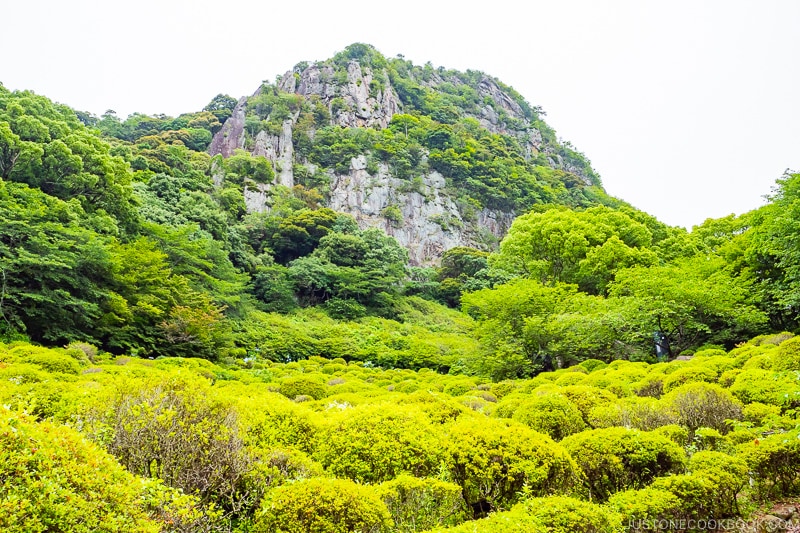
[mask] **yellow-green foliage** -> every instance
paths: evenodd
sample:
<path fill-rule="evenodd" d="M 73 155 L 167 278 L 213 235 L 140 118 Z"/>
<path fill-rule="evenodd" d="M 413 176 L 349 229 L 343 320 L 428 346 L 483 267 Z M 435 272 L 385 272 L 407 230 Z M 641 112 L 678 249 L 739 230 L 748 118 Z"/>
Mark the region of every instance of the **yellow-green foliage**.
<path fill-rule="evenodd" d="M 143 499 L 146 484 L 126 471 L 107 453 L 87 441 L 74 430 L 44 422 L 37 423 L 29 417 L 0 408 L 0 530 L 11 533 L 22 533 L 52 531 L 66 531 L 78 533 L 112 532 L 116 533 L 139 532 L 159 532 L 159 527 L 148 519 Z"/>
<path fill-rule="evenodd" d="M 617 398 L 614 394 L 608 391 L 595 387 L 580 385 L 562 387 L 558 392 L 566 397 L 578 408 L 585 423 L 589 425 L 589 417 L 593 408 L 613 402 Z"/>
<path fill-rule="evenodd" d="M 317 380 L 312 377 L 307 377 L 303 376 L 288 379 L 281 384 L 278 391 L 289 399 L 294 399 L 300 396 L 309 396 L 314 399 L 318 400 L 326 396 L 329 391 L 322 380 Z"/>
<path fill-rule="evenodd" d="M 463 521 L 466 513 L 459 485 L 431 478 L 422 479 L 403 474 L 394 479 L 383 483 L 376 488 L 377 494 L 387 506 L 394 523 L 394 531 L 401 533 L 410 533 L 447 525 L 457 524 Z"/>
<path fill-rule="evenodd" d="M 748 477 L 748 465 L 741 459 L 724 453 L 711 451 L 701 451 L 694 454 L 689 460 L 688 469 L 691 474 L 704 474 L 712 480 L 714 485 L 713 497 L 715 501 L 715 512 L 725 516 L 732 516 L 738 513 L 737 495 L 747 483 Z"/>
<path fill-rule="evenodd" d="M 454 481 L 463 487 L 465 501 L 479 514 L 488 510 L 503 508 L 519 499 L 521 490 L 525 487 L 533 495 L 541 496 L 569 491 L 577 482 L 577 468 L 574 462 L 562 447 L 547 436 L 519 425 L 495 419 L 467 418 L 455 422 L 449 429 L 446 444 L 446 464 Z"/>
<path fill-rule="evenodd" d="M 262 505 L 253 528 L 253 533 L 370 533 L 379 532 L 391 525 L 390 515 L 385 505 L 370 487 L 357 484 L 349 480 L 313 478 L 278 487 L 270 492 Z"/>
<path fill-rule="evenodd" d="M 800 470 L 798 466 L 800 462 L 800 431 L 795 430 L 790 432 L 774 434 L 764 438 L 758 438 L 739 446 L 737 453 L 747 464 L 753 476 L 757 493 L 762 498 L 773 498 L 797 494 L 800 490 Z"/>
<path fill-rule="evenodd" d="M 708 520 L 734 516 L 735 510 L 731 508 L 730 491 L 731 487 L 726 483 L 731 479 L 724 474 L 717 474 L 704 469 L 696 472 L 687 474 L 680 474 L 656 479 L 651 485 L 653 489 L 666 491 L 675 495 L 680 503 L 681 513 L 678 518 L 683 520 L 692 519 L 701 519 Z"/>
<path fill-rule="evenodd" d="M 522 532 L 529 533 L 549 533 L 548 529 L 536 519 L 524 511 L 516 509 L 511 511 L 492 513 L 488 517 L 476 520 L 466 522 L 456 527 L 435 529 L 425 533 L 518 533 Z"/>
<path fill-rule="evenodd" d="M 378 482 L 387 481 L 405 472 L 418 476 L 434 474 L 442 458 L 441 433 L 420 410 L 413 407 L 388 404 L 377 404 L 344 410 L 332 417 L 318 436 L 314 456 L 325 468 L 335 475 L 361 482 Z"/>
<path fill-rule="evenodd" d="M 678 369 L 677 371 L 673 372 L 666 377 L 663 382 L 663 390 L 665 393 L 675 389 L 687 383 L 698 382 L 706 382 L 710 383 L 716 380 L 717 374 L 714 370 L 694 365 Z"/>
<path fill-rule="evenodd" d="M 547 435 L 558 441 L 569 435 L 576 433 L 584 429 L 585 425 L 580 411 L 567 397 L 560 394 L 545 394 L 547 395 L 536 396 L 520 404 L 514 412 L 513 419 Z"/>
<path fill-rule="evenodd" d="M 674 520 L 681 515 L 681 501 L 669 491 L 648 487 L 643 489 L 617 492 L 610 497 L 606 506 L 620 514 L 624 524 L 651 524 L 664 520 Z"/>
<path fill-rule="evenodd" d="M 709 427 L 725 433 L 729 430 L 727 420 L 740 420 L 742 415 L 742 404 L 730 392 L 719 385 L 698 382 L 683 385 L 669 393 L 663 400 L 676 412 L 680 422 L 692 431 L 700 427 Z"/>
<path fill-rule="evenodd" d="M 800 383 L 795 370 L 775 370 L 767 362 L 793 342 L 748 344 L 725 356 L 709 350 L 688 361 L 653 364 L 591 361 L 579 367 L 543 373 L 532 379 L 489 383 L 477 377 L 428 370 L 382 369 L 353 359 L 329 344 L 323 353 L 341 353 L 349 358 L 327 359 L 312 352 L 303 360 L 281 364 L 260 358 L 218 365 L 202 359 L 168 358 L 149 360 L 92 353 L 93 362 L 83 348 L 49 349 L 22 343 L 0 346 L 0 402 L 28 412 L 37 419 L 72 425 L 115 453 L 135 473 L 148 478 L 139 509 L 166 532 L 212 531 L 229 512 L 245 527 L 278 532 L 290 522 L 291 506 L 316 492 L 334 492 L 319 487 L 345 478 L 368 485 L 355 487 L 383 511 L 363 511 L 379 518 L 370 531 L 548 531 L 591 524 L 599 517 L 596 506 L 572 506 L 571 500 L 551 500 L 547 508 L 562 511 L 538 515 L 531 505 L 509 508 L 530 498 L 562 494 L 590 496 L 629 520 L 725 517 L 741 513 L 741 499 L 785 497 L 800 492 L 794 407 L 800 404 Z M 374 328 L 373 345 L 361 337 L 351 345 L 412 349 L 405 334 L 389 335 L 372 318 L 364 321 Z M 337 528 L 349 520 L 330 499 L 328 522 L 309 525 L 303 516 L 295 514 L 302 527 Z M 290 319 L 322 322 L 334 336 L 344 332 L 342 323 L 328 323 L 311 312 Z M 604 428 L 572 434 L 557 443 L 531 426 L 558 438 L 586 427 Z M 164 482 L 196 493 L 208 507 L 194 496 L 165 489 Z M 313 341 L 315 348 L 326 346 L 321 337 Z M 262 500 L 277 503 L 271 512 Z M 682 447 L 693 454 L 687 463 Z"/>
<path fill-rule="evenodd" d="M 783 409 L 787 409 L 800 406 L 800 378 L 796 373 L 788 372 L 776 373 L 770 370 L 758 369 L 746 369 L 737 375 L 734 382 L 730 387 L 730 392 L 743 402 L 748 403 L 757 402 L 779 406 Z"/>
<path fill-rule="evenodd" d="M 243 486 L 252 461 L 239 435 L 236 413 L 229 404 L 215 399 L 209 393 L 208 387 L 201 378 L 191 381 L 175 379 L 121 393 L 113 404 L 108 423 L 114 433 L 107 447 L 130 471 L 144 477 L 161 479 L 170 486 L 179 488 L 190 494 L 197 494 L 207 501 L 213 498 L 224 501 L 245 490 Z"/>
<path fill-rule="evenodd" d="M 656 476 L 681 471 L 685 463 L 685 454 L 679 446 L 664 436 L 652 433 L 614 427 L 586 431 L 567 437 L 561 443 L 574 459 L 584 474 L 584 481 L 589 492 L 593 498 L 604 501 L 615 492 L 631 488 L 643 488 Z"/>
<path fill-rule="evenodd" d="M 548 533 L 617 533 L 621 528 L 621 516 L 612 509 L 570 497 L 561 497 L 534 498 L 518 504 L 515 508 L 525 512 L 546 527 Z"/>
<path fill-rule="evenodd" d="M 79 374 L 81 370 L 81 363 L 73 357 L 61 351 L 24 344 L 7 350 L 3 356 L 3 359 L 9 362 L 15 362 L 32 364 L 37 366 L 43 370 L 50 373 Z"/>
<path fill-rule="evenodd" d="M 800 371 L 800 337 L 796 337 L 783 341 L 774 352 L 773 364 L 773 368 L 778 371 Z"/>
<path fill-rule="evenodd" d="M 677 413 L 666 402 L 649 397 L 632 397 L 630 398 L 622 398 L 612 403 L 601 404 L 591 410 L 589 416 L 589 422 L 592 427 L 599 428 L 621 426 L 649 431 L 665 425 L 669 425 L 678 422 Z"/>

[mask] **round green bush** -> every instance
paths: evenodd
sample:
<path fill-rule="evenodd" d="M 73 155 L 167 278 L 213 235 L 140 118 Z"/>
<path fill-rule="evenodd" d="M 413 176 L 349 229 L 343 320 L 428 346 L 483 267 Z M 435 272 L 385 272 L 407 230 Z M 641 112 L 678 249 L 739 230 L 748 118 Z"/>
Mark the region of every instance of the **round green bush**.
<path fill-rule="evenodd" d="M 475 384 L 471 381 L 465 381 L 461 380 L 451 382 L 445 385 L 444 390 L 445 393 L 455 397 L 464 395 L 468 393 L 476 388 Z"/>
<path fill-rule="evenodd" d="M 741 445 L 737 449 L 737 456 L 743 459 L 747 464 L 755 483 L 756 494 L 763 499 L 771 499 L 796 494 L 800 489 L 800 440 L 800 431 L 795 430 L 790 432 L 773 434 L 761 439 L 757 439 Z"/>
<path fill-rule="evenodd" d="M 800 383 L 789 373 L 783 373 L 777 374 L 773 371 L 758 369 L 747 369 L 737 375 L 734 382 L 729 388 L 730 392 L 745 404 L 757 402 L 779 406 L 783 409 L 788 409 L 800 406 Z"/>
<path fill-rule="evenodd" d="M 775 355 L 773 361 L 773 368 L 778 371 L 800 371 L 800 337 L 794 337 L 782 342 L 775 351 Z"/>
<path fill-rule="evenodd" d="M 488 517 L 465 522 L 458 526 L 446 528 L 439 528 L 431 530 L 425 533 L 542 533 L 551 533 L 547 529 L 532 516 L 521 510 L 514 509 L 510 511 L 492 513 Z"/>
<path fill-rule="evenodd" d="M 0 530 L 9 533 L 19 533 L 37 531 L 67 531 L 76 533 L 115 532 L 157 532 L 161 529 L 150 520 L 142 506 L 145 486 L 144 482 L 126 471 L 105 451 L 86 441 L 74 430 L 44 422 L 37 423 L 27 416 L 0 408 Z"/>
<path fill-rule="evenodd" d="M 723 516 L 733 516 L 739 514 L 737 495 L 744 487 L 748 481 L 748 466 L 743 459 L 719 452 L 713 451 L 698 451 L 690 458 L 688 468 L 689 472 L 694 474 L 705 473 L 714 483 L 715 512 Z"/>
<path fill-rule="evenodd" d="M 581 385 L 570 386 L 562 387 L 558 392 L 562 394 L 573 404 L 578 408 L 585 423 L 589 425 L 589 417 L 592 409 L 600 405 L 606 405 L 614 402 L 617 398 L 613 393 L 596 387 Z"/>
<path fill-rule="evenodd" d="M 655 434 L 662 435 L 684 448 L 689 444 L 689 434 L 687 429 L 677 424 L 669 424 L 667 425 L 661 426 L 651 431 Z"/>
<path fill-rule="evenodd" d="M 559 394 L 549 394 L 540 396 L 536 396 L 520 404 L 515 411 L 512 418 L 517 421 L 524 424 L 533 429 L 549 435 L 553 439 L 558 441 L 569 435 L 582 431 L 585 427 L 582 415 L 578 408 L 564 396 Z"/>
<path fill-rule="evenodd" d="M 682 471 L 685 463 L 685 455 L 682 448 L 666 437 L 654 433 L 615 427 L 585 431 L 566 438 L 561 443 L 574 459 L 583 472 L 587 489 L 594 500 L 605 501 L 612 494 L 621 490 L 646 487 L 656 476 Z"/>
<path fill-rule="evenodd" d="M 682 513 L 680 500 L 669 491 L 648 487 L 643 489 L 622 491 L 611 495 L 607 503 L 607 507 L 614 510 L 622 516 L 623 524 L 652 524 L 656 522 L 674 520 Z"/>
<path fill-rule="evenodd" d="M 675 495 L 680 503 L 680 520 L 706 520 L 726 518 L 737 515 L 735 494 L 731 494 L 731 477 L 723 472 L 713 472 L 706 470 L 700 470 L 689 474 L 681 474 L 658 478 L 652 483 L 651 488 L 666 491 Z"/>
<path fill-rule="evenodd" d="M 764 425 L 769 417 L 775 417 L 780 415 L 780 408 L 774 405 L 770 405 L 758 402 L 754 402 L 744 406 L 743 411 L 743 419 L 757 427 Z"/>
<path fill-rule="evenodd" d="M 713 370 L 695 365 L 681 368 L 667 376 L 663 381 L 663 392 L 666 393 L 688 383 L 701 382 L 706 382 L 710 383 L 715 381 L 717 377 L 717 373 Z"/>
<path fill-rule="evenodd" d="M 455 484 L 432 478 L 419 478 L 403 474 L 392 480 L 383 483 L 376 488 L 376 493 L 386 505 L 394 524 L 393 531 L 410 533 L 448 525 L 454 525 L 463 521 L 465 517 L 464 501 L 461 495 L 461 487 Z"/>
<path fill-rule="evenodd" d="M 542 496 L 569 491 L 577 482 L 577 466 L 567 452 L 549 437 L 521 425 L 503 420 L 470 417 L 460 419 L 450 426 L 445 451 L 445 462 L 453 481 L 462 486 L 464 499 L 478 517 L 487 511 L 503 508 L 517 500 L 524 486 L 532 496 Z"/>
<path fill-rule="evenodd" d="M 391 519 L 387 508 L 370 487 L 360 485 L 348 480 L 313 478 L 277 487 L 270 492 L 265 499 L 257 516 L 252 533 L 372 533 L 380 531 L 391 526 Z"/>
<path fill-rule="evenodd" d="M 290 399 L 294 399 L 299 396 L 309 396 L 316 400 L 324 398 L 327 394 L 328 390 L 325 384 L 305 377 L 290 378 L 281 383 L 278 392 Z"/>
<path fill-rule="evenodd" d="M 590 359 L 592 358 L 583 360 L 581 363 L 577 364 L 586 370 L 591 373 L 596 370 L 604 368 L 608 366 L 606 362 L 596 359 Z"/>
<path fill-rule="evenodd" d="M 513 394 L 503 398 L 495 407 L 491 415 L 496 418 L 513 418 L 514 413 L 521 404 L 529 399 L 529 395 Z"/>
<path fill-rule="evenodd" d="M 412 405 L 377 404 L 361 406 L 349 409 L 320 432 L 313 457 L 317 460 L 332 474 L 361 482 L 373 483 L 387 481 L 404 472 L 423 477 L 433 474 L 438 467 L 441 459 L 441 430 L 432 424 L 421 410 Z"/>
<path fill-rule="evenodd" d="M 67 354 L 58 352 L 50 349 L 29 345 L 24 345 L 11 349 L 8 353 L 10 360 L 17 362 L 33 364 L 50 373 L 59 373 L 76 375 L 80 373 L 81 369 L 80 363 L 74 358 Z"/>
<path fill-rule="evenodd" d="M 554 496 L 556 497 L 538 498 L 531 499 L 517 505 L 514 510 L 522 510 L 544 526 L 549 533 L 617 533 L 621 527 L 621 516 L 612 509 L 589 502 L 565 496 Z"/>
<path fill-rule="evenodd" d="M 726 389 L 714 384 L 698 382 L 682 385 L 665 396 L 664 401 L 677 413 L 680 423 L 688 428 L 692 432 L 701 427 L 713 428 L 724 434 L 730 430 L 727 420 L 740 420 L 742 416 L 742 404 Z"/>
<path fill-rule="evenodd" d="M 517 390 L 518 386 L 515 382 L 511 381 L 500 381 L 502 382 L 495 383 L 491 385 L 490 390 L 499 400 Z"/>
<path fill-rule="evenodd" d="M 555 384 L 563 387 L 568 386 L 577 385 L 583 382 L 586 378 L 585 374 L 576 372 L 571 372 L 562 374 L 555 382 Z"/>

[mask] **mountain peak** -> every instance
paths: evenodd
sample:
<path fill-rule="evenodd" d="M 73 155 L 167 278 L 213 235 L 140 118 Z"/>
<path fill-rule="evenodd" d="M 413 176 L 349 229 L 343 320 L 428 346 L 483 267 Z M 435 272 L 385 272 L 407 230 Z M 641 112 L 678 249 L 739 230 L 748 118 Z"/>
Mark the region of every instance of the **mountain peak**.
<path fill-rule="evenodd" d="M 332 208 L 352 214 L 362 227 L 379 226 L 410 249 L 412 263 L 423 264 L 437 259 L 448 247 L 467 245 L 490 249 L 504 234 L 514 217 L 539 203 L 589 204 L 597 197 L 581 192 L 594 188 L 602 194 L 599 178 L 583 155 L 558 141 L 553 130 L 542 120 L 543 110 L 528 103 L 517 91 L 492 76 L 471 69 L 465 72 L 426 65 L 418 66 L 400 56 L 388 59 L 370 44 L 354 43 L 328 60 L 298 63 L 272 83 L 264 82 L 251 96 L 240 99 L 230 118 L 216 134 L 210 148 L 211 154 L 229 157 L 238 149 L 266 158 L 274 165 L 276 178 L 273 184 L 247 183 L 245 193 L 248 210 L 268 211 L 272 186 L 316 188 Z"/>

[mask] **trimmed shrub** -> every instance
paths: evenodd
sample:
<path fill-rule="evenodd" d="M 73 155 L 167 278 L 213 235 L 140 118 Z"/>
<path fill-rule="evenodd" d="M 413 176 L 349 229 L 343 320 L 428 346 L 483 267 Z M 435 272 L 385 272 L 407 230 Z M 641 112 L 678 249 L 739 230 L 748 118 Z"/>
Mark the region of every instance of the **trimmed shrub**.
<path fill-rule="evenodd" d="M 622 491 L 611 495 L 606 505 L 621 515 L 623 524 L 627 525 L 632 529 L 655 529 L 647 526 L 657 522 L 674 520 L 682 514 L 681 502 L 674 494 L 665 490 L 648 487 L 643 489 Z M 641 524 L 641 527 L 636 527 L 636 524 Z"/>
<path fill-rule="evenodd" d="M 489 390 L 499 399 L 501 399 L 506 396 L 514 392 L 517 388 L 517 383 L 510 381 L 503 381 L 496 383 L 492 384 Z"/>
<path fill-rule="evenodd" d="M 686 426 L 692 434 L 698 427 L 707 427 L 715 429 L 724 434 L 730 430 L 726 420 L 740 420 L 742 416 L 742 404 L 727 390 L 717 385 L 705 383 L 689 383 L 678 388 L 665 396 L 664 400 L 677 413 L 680 423 Z"/>
<path fill-rule="evenodd" d="M 758 402 L 754 402 L 743 407 L 743 419 L 757 427 L 765 425 L 768 418 L 780 416 L 780 408 L 774 405 L 770 405 Z"/>
<path fill-rule="evenodd" d="M 150 520 L 142 506 L 145 484 L 120 466 L 109 454 L 85 440 L 74 430 L 44 422 L 36 423 L 28 416 L 12 412 L 0 407 L 0 530 L 10 533 L 25 533 L 35 531 L 66 531 L 78 533 L 157 532 L 161 529 Z"/>
<path fill-rule="evenodd" d="M 668 404 L 662 401 L 647 397 L 633 397 L 629 398 L 622 398 L 613 403 L 598 406 L 592 409 L 589 416 L 590 425 L 596 428 L 617 427 L 626 427 L 649 431 L 664 425 L 674 424 L 678 421 L 678 417 Z"/>
<path fill-rule="evenodd" d="M 121 394 L 113 404 L 109 424 L 114 432 L 107 449 L 130 471 L 144 477 L 161 479 L 168 485 L 199 496 L 204 500 L 232 501 L 234 496 L 243 505 L 255 502 L 259 495 L 246 493 L 246 476 L 252 466 L 252 459 L 238 433 L 237 415 L 233 408 L 210 397 L 209 390 L 196 381 L 183 381 L 175 380 Z"/>
<path fill-rule="evenodd" d="M 439 465 L 442 454 L 440 433 L 423 412 L 413 406 L 400 406 L 388 404 L 378 404 L 357 407 L 347 410 L 346 416 L 339 417 L 320 432 L 313 458 L 317 460 L 332 474 L 361 482 L 376 483 L 387 481 L 404 472 L 420 477 L 432 475 Z"/>
<path fill-rule="evenodd" d="M 683 447 L 687 446 L 690 442 L 688 430 L 680 425 L 674 424 L 671 424 L 663 426 L 657 428 L 652 431 L 655 434 L 665 436 L 680 446 Z"/>
<path fill-rule="evenodd" d="M 514 412 L 513 419 L 537 431 L 547 434 L 556 441 L 560 440 L 567 436 L 583 430 L 585 426 L 581 413 L 576 406 L 564 396 L 559 394 L 548 394 L 535 397 L 521 403 Z"/>
<path fill-rule="evenodd" d="M 46 372 L 76 375 L 80 373 L 81 369 L 81 364 L 74 358 L 67 354 L 46 348 L 29 345 L 23 345 L 14 348 L 8 351 L 8 358 L 14 362 L 34 364 Z"/>
<path fill-rule="evenodd" d="M 472 520 L 464 523 L 456 527 L 446 528 L 438 528 L 425 533 L 519 533 L 523 532 L 528 533 L 550 533 L 549 530 L 534 518 L 522 510 L 515 509 L 511 511 L 492 513 L 488 517 L 476 520 Z"/>
<path fill-rule="evenodd" d="M 790 373 L 778 374 L 772 371 L 760 369 L 747 369 L 738 374 L 734 382 L 730 387 L 729 391 L 745 404 L 757 402 L 779 406 L 783 409 L 788 409 L 800 406 L 800 384 Z"/>
<path fill-rule="evenodd" d="M 322 399 L 329 394 L 325 384 L 321 382 L 304 377 L 294 377 L 283 381 L 279 387 L 278 392 L 290 399 L 294 399 L 300 396 L 309 396 L 316 400 Z"/>
<path fill-rule="evenodd" d="M 601 369 L 607 367 L 607 363 L 601 360 L 589 358 L 584 360 L 580 363 L 578 365 L 586 370 L 591 373 L 595 370 Z"/>
<path fill-rule="evenodd" d="M 357 484 L 349 480 L 314 478 L 274 488 L 265 498 L 252 529 L 253 533 L 378 533 L 392 524 L 388 509 L 371 488 Z"/>
<path fill-rule="evenodd" d="M 591 430 L 567 437 L 561 443 L 574 459 L 583 472 L 586 486 L 592 498 L 601 501 L 607 500 L 610 495 L 621 490 L 633 488 L 642 488 L 650 483 L 656 476 L 682 471 L 685 463 L 685 455 L 682 448 L 667 438 L 657 434 L 615 427 Z"/>
<path fill-rule="evenodd" d="M 712 472 L 705 469 L 688 474 L 682 474 L 659 478 L 654 481 L 650 488 L 669 492 L 675 495 L 680 503 L 681 514 L 677 519 L 684 520 L 698 519 L 707 520 L 736 516 L 735 501 L 735 493 L 732 502 L 730 490 L 735 482 L 731 476 L 724 472 Z"/>
<path fill-rule="evenodd" d="M 505 418 L 509 419 L 512 418 L 515 412 L 522 403 L 527 401 L 530 397 L 529 395 L 513 394 L 500 400 L 493 411 L 492 416 L 496 418 Z"/>
<path fill-rule="evenodd" d="M 701 367 L 697 365 L 690 366 L 681 368 L 665 377 L 663 381 L 663 392 L 667 393 L 687 383 L 702 382 L 706 382 L 710 383 L 716 381 L 717 377 L 717 373 L 710 369 Z"/>
<path fill-rule="evenodd" d="M 291 447 L 307 453 L 312 452 L 320 427 L 316 417 L 307 407 L 290 402 L 280 395 L 273 394 L 269 401 L 261 403 L 257 408 L 250 406 L 240 409 L 244 420 L 244 426 L 246 430 L 243 434 L 247 444 L 263 448 L 282 447 Z"/>
<path fill-rule="evenodd" d="M 444 392 L 449 395 L 455 397 L 464 395 L 475 389 L 476 385 L 471 381 L 460 380 L 451 382 L 445 385 Z"/>
<path fill-rule="evenodd" d="M 599 505 L 569 497 L 557 496 L 556 497 L 538 498 L 530 499 L 515 506 L 514 510 L 522 510 L 544 526 L 549 533 L 617 533 L 621 527 L 621 517 L 616 511 Z"/>
<path fill-rule="evenodd" d="M 796 494 L 800 492 L 800 443 L 800 432 L 796 430 L 791 432 L 775 434 L 762 439 L 757 439 L 745 444 L 740 445 L 737 450 L 737 455 L 747 463 L 755 483 L 756 494 L 763 499 L 772 499 Z"/>
<path fill-rule="evenodd" d="M 466 503 L 471 507 L 474 516 L 480 516 L 513 503 L 519 498 L 524 486 L 532 496 L 541 496 L 569 491 L 576 483 L 578 473 L 577 466 L 564 449 L 547 436 L 520 425 L 493 419 L 471 418 L 458 421 L 450 427 L 446 449 L 446 465 L 454 481 L 461 486 Z"/>
<path fill-rule="evenodd" d="M 588 426 L 591 410 L 597 406 L 610 404 L 617 399 L 613 393 L 596 387 L 580 385 L 563 387 L 559 392 L 572 402 L 579 410 L 584 421 Z"/>
<path fill-rule="evenodd" d="M 773 367 L 775 371 L 800 371 L 800 337 L 795 337 L 790 339 L 783 341 L 774 352 Z"/>
<path fill-rule="evenodd" d="M 454 525 L 463 521 L 465 517 L 464 501 L 461 495 L 461 487 L 455 484 L 431 478 L 418 478 L 406 475 L 401 475 L 394 479 L 383 483 L 376 488 L 377 494 L 387 507 L 394 523 L 394 531 L 402 533 L 411 533 L 448 525 Z"/>
<path fill-rule="evenodd" d="M 689 461 L 688 469 L 690 473 L 704 473 L 714 481 L 714 494 L 716 511 L 722 516 L 733 516 L 739 514 L 737 495 L 744 487 L 748 479 L 748 465 L 741 459 L 724 453 L 712 451 L 701 451 L 694 454 Z"/>

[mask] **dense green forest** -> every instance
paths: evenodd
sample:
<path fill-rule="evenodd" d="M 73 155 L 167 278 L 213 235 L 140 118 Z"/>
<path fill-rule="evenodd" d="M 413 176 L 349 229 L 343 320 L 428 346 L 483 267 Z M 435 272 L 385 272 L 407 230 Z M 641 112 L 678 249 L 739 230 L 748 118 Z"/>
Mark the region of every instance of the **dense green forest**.
<path fill-rule="evenodd" d="M 176 117 L 82 113 L 31 92 L 0 89 L 0 422 L 0 525 L 4 531 L 275 531 L 288 532 L 471 531 L 618 531 L 632 520 L 735 519 L 800 491 L 798 308 L 800 304 L 800 175 L 787 171 L 764 207 L 743 215 L 708 220 L 691 231 L 673 228 L 605 193 L 587 158 L 555 135 L 539 110 L 497 79 L 384 57 L 372 47 L 357 44 L 320 64 L 302 64 L 245 100 L 219 94 L 201 111 Z M 502 242 L 450 248 L 431 266 L 411 266 L 407 250 L 385 232 L 328 207 L 332 180 L 348 173 L 359 156 L 376 180 L 382 164 L 405 189 L 423 191 L 423 175 L 441 173 L 460 215 L 439 222 L 443 228 L 468 223 L 484 208 L 515 215 Z M 366 95 L 396 95 L 402 108 L 380 124 L 342 126 L 340 121 L 360 115 L 344 97 L 310 98 L 288 90 L 313 67 L 344 88 L 356 67 L 372 73 Z M 281 164 L 245 149 L 212 156 L 208 148 L 239 109 L 244 114 L 243 145 L 248 149 L 291 122 L 293 187 L 278 185 Z M 248 210 L 245 191 L 258 184 L 267 186 L 268 210 Z M 401 227 L 399 208 L 382 213 Z M 502 97 L 481 96 L 488 86 Z"/>

